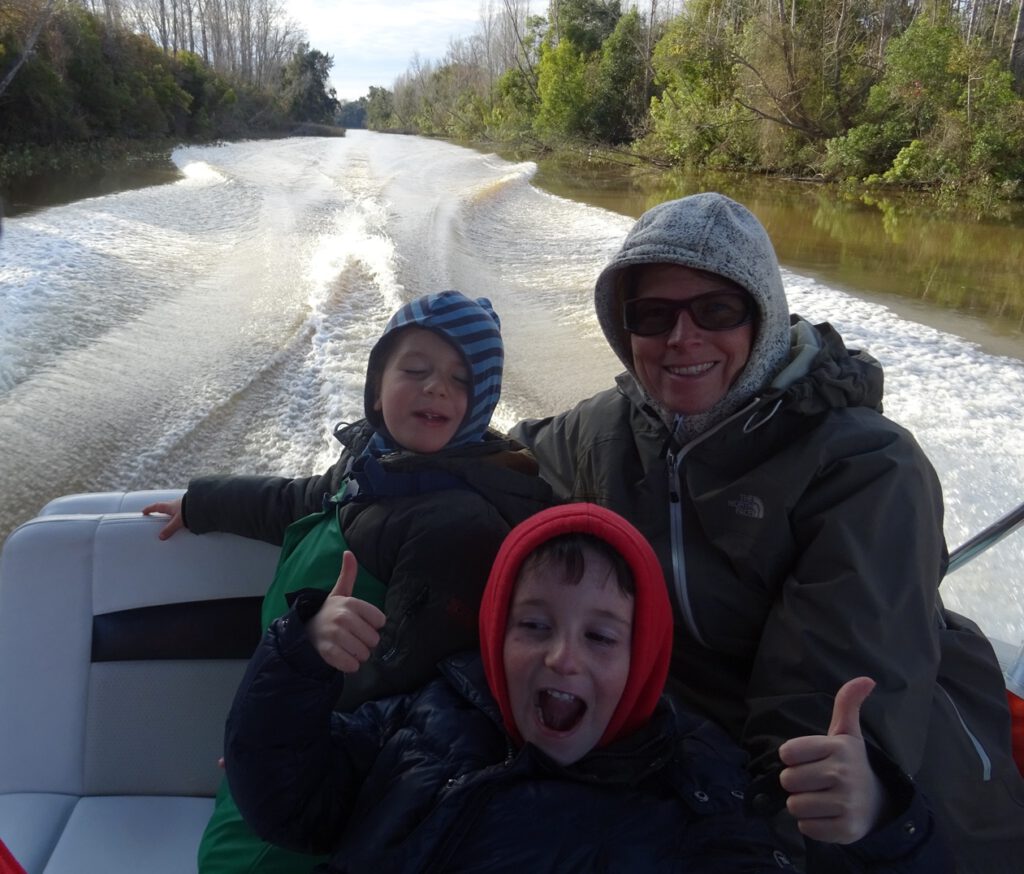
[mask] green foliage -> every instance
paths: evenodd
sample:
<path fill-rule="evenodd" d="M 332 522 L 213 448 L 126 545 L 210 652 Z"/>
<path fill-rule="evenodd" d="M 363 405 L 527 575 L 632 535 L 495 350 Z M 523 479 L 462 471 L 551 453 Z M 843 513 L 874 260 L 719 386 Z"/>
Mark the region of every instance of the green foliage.
<path fill-rule="evenodd" d="M 333 62 L 331 56 L 310 47 L 308 43 L 303 43 L 282 70 L 282 85 L 281 98 L 286 113 L 291 120 L 298 122 L 314 122 L 327 123 L 333 119 L 339 107 L 334 89 L 326 87 Z"/>
<path fill-rule="evenodd" d="M 372 130 L 387 130 L 392 128 L 395 123 L 393 115 L 394 107 L 394 101 L 392 92 L 386 88 L 371 86 L 367 95 L 366 114 L 366 126 Z"/>
<path fill-rule="evenodd" d="M 402 77 L 395 85 L 395 113 L 403 127 L 412 127 L 425 134 L 476 140 L 484 134 L 489 109 L 487 100 L 488 90 L 476 68 L 463 61 L 450 59 L 439 66 L 429 64 L 418 69 L 415 77 Z"/>
<path fill-rule="evenodd" d="M 366 125 L 366 118 L 368 101 L 366 97 L 362 97 L 355 101 L 342 101 L 338 112 L 336 118 L 338 124 L 347 128 L 364 128 Z"/>
<path fill-rule="evenodd" d="M 593 108 L 590 120 L 591 134 L 600 142 L 621 143 L 631 140 L 643 126 L 647 111 L 648 94 L 646 88 L 644 59 L 641 52 L 643 45 L 643 24 L 635 8 L 619 19 L 614 31 L 603 44 L 590 102 Z"/>
<path fill-rule="evenodd" d="M 1014 90 L 1012 74 L 996 61 L 990 61 L 977 80 L 972 80 L 961 102 L 965 115 L 973 134 L 967 156 L 967 170 L 974 177 L 990 178 L 1000 182 L 1024 182 L 1024 100 Z"/>
<path fill-rule="evenodd" d="M 178 86 L 173 72 L 177 65 L 147 39 L 125 32 L 108 28 L 103 21 L 77 6 L 66 6 L 53 16 L 50 27 L 42 34 L 29 61 L 19 71 L 4 96 L 4 114 L 18 122 L 0 130 L 0 143 L 42 143 L 85 140 L 115 136 L 155 137 L 182 132 L 191 101 L 190 95 Z"/>
<path fill-rule="evenodd" d="M 236 136 L 259 131 L 279 129 L 285 122 L 284 114 L 271 95 L 241 84 L 235 87 L 205 64 L 198 55 L 182 51 L 177 58 L 176 82 L 190 96 L 189 115 L 186 121 L 186 134 L 193 137 Z"/>
<path fill-rule="evenodd" d="M 859 179 L 883 172 L 911 138 L 910 125 L 903 121 L 894 120 L 880 123 L 868 122 L 852 128 L 846 135 L 829 139 L 826 144 L 826 156 L 821 169 L 824 174 L 831 178 L 850 178 Z"/>
<path fill-rule="evenodd" d="M 289 128 L 292 121 L 332 121 L 338 103 L 325 86 L 332 59 L 305 44 L 282 72 L 279 92 L 263 91 L 215 73 L 200 57 L 187 51 L 169 56 L 147 37 L 114 27 L 77 4 L 60 4 L 43 29 L 33 51 L 0 99 L 0 143 L 7 148 L 22 145 L 43 156 L 43 145 L 57 144 L 72 162 L 83 152 L 75 145 L 136 139 L 237 136 L 276 132 Z M 0 13 L 0 42 L 4 47 L 2 58 L 19 59 L 30 22 L 27 16 L 9 18 Z M 45 164 L 56 154 L 46 150 Z M 25 166 L 43 166 L 30 160 Z"/>
<path fill-rule="evenodd" d="M 671 163 L 724 169 L 754 166 L 756 162 L 756 128 L 748 114 L 733 98 L 738 86 L 733 56 L 736 35 L 724 31 L 710 38 L 703 23 L 704 6 L 698 3 L 673 21 L 655 47 L 652 62 L 662 93 L 651 100 L 650 117 L 651 130 L 639 145 L 642 153 Z"/>
<path fill-rule="evenodd" d="M 880 81 L 871 89 L 865 109 L 866 118 L 871 120 L 898 119 L 909 125 L 913 135 L 918 135 L 936 123 L 941 113 L 955 106 L 964 82 L 953 65 L 954 51 L 961 37 L 948 23 L 934 23 L 922 16 L 915 19 L 903 34 L 890 40 L 885 55 L 885 71 Z"/>
<path fill-rule="evenodd" d="M 544 138 L 557 139 L 583 137 L 589 133 L 591 107 L 588 100 L 587 81 L 587 61 L 570 40 L 563 40 L 554 48 L 546 46 L 542 50 L 538 70 L 538 89 L 540 105 L 534 124 L 535 131 Z"/>
<path fill-rule="evenodd" d="M 876 0 L 798 0 L 771 4 L 723 0 L 689 0 L 672 20 L 656 25 L 659 35 L 648 65 L 651 38 L 641 5 L 622 13 L 621 0 L 553 0 L 545 17 L 529 16 L 497 52 L 485 33 L 453 46 L 442 63 L 419 61 L 390 90 L 376 87 L 362 100 L 340 104 L 327 84 L 332 58 L 303 43 L 266 91 L 216 73 L 195 53 L 167 54 L 147 38 L 113 27 L 78 3 L 60 3 L 0 101 L 0 151 L 3 167 L 28 166 L 25 156 L 49 143 L 88 145 L 108 138 L 212 137 L 292 130 L 295 123 L 341 122 L 344 126 L 512 141 L 537 137 L 549 143 L 631 144 L 638 154 L 658 162 L 716 169 L 825 174 L 828 179 L 933 188 L 948 196 L 971 187 L 988 199 L 1024 193 L 1024 101 L 1006 67 L 1012 17 L 989 5 L 881 4 Z M 35 6 L 0 3 L 0 77 L 21 60 Z M 972 40 L 965 39 L 969 16 L 976 13 Z"/>
<path fill-rule="evenodd" d="M 538 103 L 531 126 L 537 134 L 550 141 L 573 139 L 618 143 L 628 141 L 642 124 L 646 109 L 644 86 L 645 63 L 640 51 L 642 44 L 642 24 L 636 9 L 622 17 L 619 0 L 559 0 L 551 6 L 553 28 L 541 46 L 537 66 L 536 97 L 519 92 L 520 106 Z"/>
<path fill-rule="evenodd" d="M 966 44 L 951 23 L 917 18 L 903 35 L 889 42 L 884 75 L 872 89 L 860 123 L 843 136 L 829 141 L 824 170 L 831 177 L 853 177 L 890 184 L 959 190 L 967 186 L 986 186 L 1005 191 L 1015 190 L 1015 182 L 1024 179 L 1024 101 L 1014 92 L 1012 77 L 1000 61 L 986 58 L 984 48 Z"/>
<path fill-rule="evenodd" d="M 517 139 L 532 130 L 533 121 L 539 110 L 539 100 L 528 79 L 527 74 L 518 68 L 507 70 L 497 81 L 492 105 L 486 119 L 488 134 L 496 139 L 509 140 Z"/>
<path fill-rule="evenodd" d="M 620 0 L 553 0 L 551 20 L 557 23 L 557 37 L 559 42 L 569 40 L 583 55 L 589 55 L 600 50 L 602 45 L 615 29 L 621 14 Z"/>
<path fill-rule="evenodd" d="M 51 142 L 66 139 L 82 139 L 88 135 L 88 129 L 79 115 L 75 112 L 74 95 L 65 81 L 39 51 L 26 62 L 3 97 L 3 118 L 10 119 L 12 123 L 0 124 L 0 141 L 9 144 L 32 142 Z"/>
<path fill-rule="evenodd" d="M 937 182 L 943 170 L 942 156 L 932 150 L 926 142 L 916 139 L 901 149 L 892 162 L 890 169 L 878 176 L 868 177 L 871 182 L 876 180 L 890 183 L 915 184 L 925 184 Z"/>

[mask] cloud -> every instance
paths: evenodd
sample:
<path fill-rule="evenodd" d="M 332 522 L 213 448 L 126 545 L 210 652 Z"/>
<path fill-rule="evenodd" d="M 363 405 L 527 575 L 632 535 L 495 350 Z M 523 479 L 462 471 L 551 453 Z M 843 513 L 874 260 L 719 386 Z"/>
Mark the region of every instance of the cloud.
<path fill-rule="evenodd" d="M 287 0 L 287 13 L 306 30 L 311 46 L 335 58 L 331 78 L 340 98 L 355 99 L 366 94 L 370 84 L 391 87 L 395 78 L 407 70 L 412 57 L 418 53 L 422 60 L 441 60 L 453 39 L 469 36 L 476 30 L 481 17 L 481 0 L 375 0 L 371 2 L 331 2 L 326 0 Z"/>

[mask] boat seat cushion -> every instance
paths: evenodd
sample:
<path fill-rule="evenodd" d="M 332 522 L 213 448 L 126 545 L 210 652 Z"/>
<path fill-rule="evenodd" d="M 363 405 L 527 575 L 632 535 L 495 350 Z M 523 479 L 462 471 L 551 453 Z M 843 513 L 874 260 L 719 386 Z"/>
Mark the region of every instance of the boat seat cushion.
<path fill-rule="evenodd" d="M 247 658 L 259 639 L 259 605 L 276 565 L 278 548 L 228 535 L 195 536 L 183 531 L 166 542 L 156 537 L 165 519 L 142 517 L 137 511 L 155 492 L 80 496 L 22 525 L 9 536 L 0 555 L 0 835 L 28 873 L 195 871 L 195 854 L 222 773 L 217 766 L 226 714 Z M 136 512 L 107 512 L 128 506 Z"/>

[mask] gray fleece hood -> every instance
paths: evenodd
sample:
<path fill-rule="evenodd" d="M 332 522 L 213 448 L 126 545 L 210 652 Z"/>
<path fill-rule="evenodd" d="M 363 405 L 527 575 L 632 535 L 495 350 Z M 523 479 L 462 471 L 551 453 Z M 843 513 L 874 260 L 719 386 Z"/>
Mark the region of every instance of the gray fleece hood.
<path fill-rule="evenodd" d="M 747 208 L 719 193 L 703 193 L 660 204 L 643 214 L 627 235 L 620 249 L 597 278 L 594 307 L 608 343 L 632 376 L 636 378 L 629 336 L 622 325 L 622 303 L 626 290 L 623 280 L 626 268 L 650 264 L 673 264 L 714 273 L 733 281 L 749 292 L 758 306 L 757 330 L 747 363 L 726 395 L 709 410 L 674 423 L 682 435 L 694 437 L 735 411 L 763 390 L 788 360 L 790 348 L 789 312 L 775 251 L 765 229 Z M 652 400 L 670 422 L 674 415 Z"/>

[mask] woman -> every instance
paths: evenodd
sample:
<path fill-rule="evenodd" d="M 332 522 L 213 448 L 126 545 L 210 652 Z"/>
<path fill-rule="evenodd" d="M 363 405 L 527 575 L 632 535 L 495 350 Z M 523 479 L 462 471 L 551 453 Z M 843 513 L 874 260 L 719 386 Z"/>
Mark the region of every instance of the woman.
<path fill-rule="evenodd" d="M 1024 785 L 1010 757 L 1008 717 L 1001 675 L 990 648 L 973 624 L 943 610 L 937 589 L 946 566 L 941 489 L 934 470 L 909 432 L 881 415 L 883 372 L 869 355 L 847 349 L 833 328 L 790 317 L 776 257 L 764 228 L 743 205 L 709 192 L 659 205 L 642 216 L 597 281 L 595 299 L 600 325 L 625 368 L 616 385 L 556 417 L 521 423 L 512 434 L 534 450 L 546 478 L 562 496 L 601 503 L 629 518 L 654 543 L 669 582 L 677 626 L 670 681 L 677 692 L 723 724 L 749 752 L 755 780 L 753 804 L 763 812 L 782 809 L 777 748 L 787 738 L 827 731 L 833 691 L 853 676 L 869 675 L 878 683 L 862 714 L 868 738 L 924 787 L 965 871 L 1019 871 L 1024 847 Z"/>

